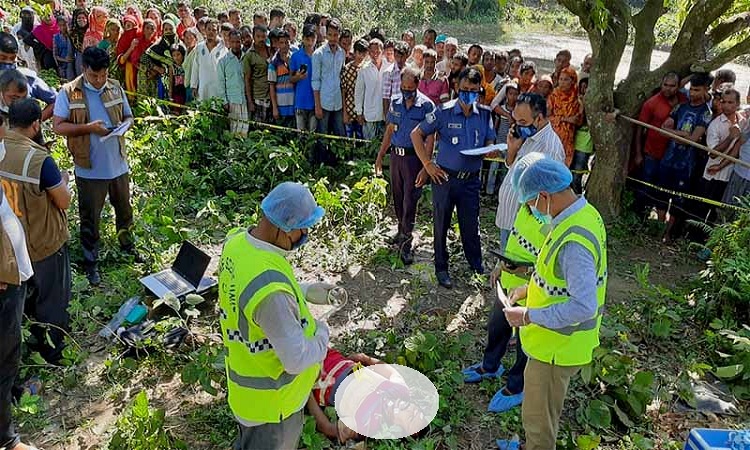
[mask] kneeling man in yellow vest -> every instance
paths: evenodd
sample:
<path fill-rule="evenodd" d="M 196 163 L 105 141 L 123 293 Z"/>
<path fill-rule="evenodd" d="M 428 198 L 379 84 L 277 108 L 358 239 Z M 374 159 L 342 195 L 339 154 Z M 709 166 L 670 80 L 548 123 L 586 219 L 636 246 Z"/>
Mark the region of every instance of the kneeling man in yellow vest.
<path fill-rule="evenodd" d="M 578 197 L 570 187 L 572 175 L 564 165 L 547 157 L 532 163 L 520 176 L 517 190 L 520 201 L 527 204 L 535 216 L 545 223 L 547 236 L 540 250 L 529 285 L 515 289 L 510 296 L 511 303 L 526 298 L 526 306 L 515 306 L 504 310 L 510 326 L 519 327 L 523 349 L 530 359 L 524 373 L 525 384 L 522 416 L 526 438 L 526 450 L 555 450 L 560 416 L 571 377 L 583 366 L 591 363 L 593 350 L 599 346 L 599 331 L 605 298 L 607 277 L 607 252 L 605 228 L 599 212 L 582 197 Z"/>
<path fill-rule="evenodd" d="M 301 184 L 286 182 L 274 188 L 261 203 L 263 216 L 256 227 L 231 231 L 225 242 L 219 268 L 219 295 L 223 341 L 228 350 L 226 364 L 229 405 L 239 424 L 239 436 L 234 446 L 234 450 L 288 450 L 297 448 L 303 425 L 303 409 L 320 372 L 321 364 L 327 352 L 329 332 L 325 324 L 314 319 L 308 310 L 305 293 L 295 278 L 293 269 L 285 257 L 306 242 L 308 230 L 322 218 L 324 210 L 318 206 L 309 190 Z"/>

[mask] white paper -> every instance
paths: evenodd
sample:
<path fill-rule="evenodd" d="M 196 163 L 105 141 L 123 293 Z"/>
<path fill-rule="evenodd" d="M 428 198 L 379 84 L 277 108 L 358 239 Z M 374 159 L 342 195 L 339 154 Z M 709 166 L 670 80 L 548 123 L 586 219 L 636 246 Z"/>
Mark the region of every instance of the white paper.
<path fill-rule="evenodd" d="M 507 150 L 507 144 L 503 143 L 498 143 L 500 144 L 495 144 L 488 146 L 471 149 L 463 150 L 459 151 L 464 155 L 471 156 L 477 156 L 486 154 L 495 151 L 503 151 Z"/>
<path fill-rule="evenodd" d="M 504 307 L 505 309 L 510 308 L 513 306 L 501 287 L 500 280 L 496 281 L 497 295 L 498 299 Z"/>
<path fill-rule="evenodd" d="M 129 119 L 122 122 L 118 127 L 113 130 L 108 134 L 102 137 L 101 140 L 103 142 L 115 136 L 119 137 L 124 135 L 126 131 L 130 128 L 133 122 L 133 121 Z"/>

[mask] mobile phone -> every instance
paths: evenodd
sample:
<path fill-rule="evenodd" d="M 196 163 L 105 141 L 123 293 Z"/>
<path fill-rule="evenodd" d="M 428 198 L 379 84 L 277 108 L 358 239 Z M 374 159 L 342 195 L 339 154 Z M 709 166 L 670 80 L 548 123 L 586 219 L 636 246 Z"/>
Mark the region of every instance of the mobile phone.
<path fill-rule="evenodd" d="M 511 132 L 513 137 L 517 139 L 520 139 L 521 137 L 520 133 L 519 133 L 517 128 L 515 124 L 511 126 Z"/>
<path fill-rule="evenodd" d="M 302 64 L 300 67 L 299 72 L 302 73 L 306 73 L 308 69 L 308 68 L 307 64 Z"/>
<path fill-rule="evenodd" d="M 491 253 L 505 263 L 509 270 L 514 270 L 518 268 L 526 268 L 533 267 L 534 263 L 525 262 L 513 260 L 499 251 L 494 249 L 490 250 L 490 254 Z"/>

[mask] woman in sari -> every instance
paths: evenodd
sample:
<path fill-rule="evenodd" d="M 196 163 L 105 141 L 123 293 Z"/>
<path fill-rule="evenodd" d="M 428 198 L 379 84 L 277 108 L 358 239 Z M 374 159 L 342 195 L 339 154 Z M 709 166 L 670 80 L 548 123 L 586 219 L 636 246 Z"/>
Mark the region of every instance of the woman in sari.
<path fill-rule="evenodd" d="M 131 15 L 126 15 L 123 20 L 124 26 L 124 31 L 117 45 L 118 63 L 124 72 L 124 80 L 127 92 L 136 92 L 138 87 L 137 80 L 137 70 L 139 63 L 141 57 L 145 51 L 155 40 L 155 26 L 153 22 L 149 20 L 144 25 L 142 33 L 137 27 L 137 20 L 135 16 Z"/>
<path fill-rule="evenodd" d="M 74 66 L 75 70 L 75 76 L 79 76 L 83 72 L 82 63 L 82 56 L 84 48 L 84 37 L 88 29 L 88 12 L 84 9 L 77 9 L 73 11 L 70 33 L 70 38 L 74 53 L 75 62 Z"/>
<path fill-rule="evenodd" d="M 186 48 L 186 55 L 183 63 L 183 67 L 185 74 L 185 86 L 190 86 L 190 78 L 192 69 L 196 55 L 195 48 L 201 35 L 196 27 L 191 27 L 183 31 L 182 40 Z M 192 89 L 186 89 L 186 103 L 192 102 Z"/>
<path fill-rule="evenodd" d="M 562 142 L 566 154 L 565 164 L 569 167 L 572 162 L 575 149 L 575 135 L 576 127 L 580 125 L 582 118 L 581 106 L 578 98 L 577 91 L 578 79 L 576 71 L 572 67 L 568 67 L 562 70 L 558 82 L 558 87 L 554 89 L 547 101 L 548 117 L 555 131 Z"/>
<path fill-rule="evenodd" d="M 110 58 L 109 76 L 121 82 L 123 81 L 123 75 L 117 60 L 117 47 L 122 31 L 119 20 L 112 18 L 108 19 L 105 27 L 104 38 L 98 45 L 98 47 L 107 51 Z"/>
<path fill-rule="evenodd" d="M 108 12 L 106 8 L 100 6 L 92 7 L 92 9 L 88 19 L 88 29 L 85 34 L 83 42 L 84 49 L 90 47 L 96 47 L 103 39 L 107 21 L 108 19 Z"/>
<path fill-rule="evenodd" d="M 153 43 L 156 38 L 155 33 L 155 23 L 150 19 L 146 19 L 144 23 L 143 35 L 145 40 L 148 36 L 151 36 L 151 44 L 143 52 L 138 62 L 138 94 L 144 95 L 157 98 L 163 98 L 158 94 L 164 95 L 164 84 L 161 77 L 166 73 L 166 66 L 172 62 L 170 48 L 174 42 L 176 26 L 170 23 L 166 24 L 164 28 L 170 33 L 166 36 L 164 36 L 155 43 Z"/>
<path fill-rule="evenodd" d="M 41 45 L 34 46 L 36 58 L 41 62 L 41 70 L 52 69 L 58 68 L 53 53 L 53 41 L 54 37 L 59 31 L 56 18 L 50 13 L 47 17 L 42 18 L 41 22 L 33 28 L 32 34 Z"/>
<path fill-rule="evenodd" d="M 153 7 L 146 10 L 145 19 L 150 19 L 154 22 L 156 29 L 156 39 L 160 38 L 162 34 L 162 22 L 163 24 L 162 18 L 162 14 L 157 8 Z"/>

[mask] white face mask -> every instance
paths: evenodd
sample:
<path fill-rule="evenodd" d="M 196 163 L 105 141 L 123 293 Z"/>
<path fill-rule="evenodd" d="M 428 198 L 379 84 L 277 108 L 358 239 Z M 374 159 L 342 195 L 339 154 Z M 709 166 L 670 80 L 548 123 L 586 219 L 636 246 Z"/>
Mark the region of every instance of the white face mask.
<path fill-rule="evenodd" d="M 86 88 L 91 90 L 100 94 L 103 92 L 105 85 L 98 89 L 96 88 L 84 78 L 84 85 Z"/>

